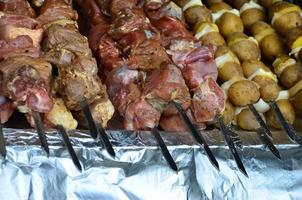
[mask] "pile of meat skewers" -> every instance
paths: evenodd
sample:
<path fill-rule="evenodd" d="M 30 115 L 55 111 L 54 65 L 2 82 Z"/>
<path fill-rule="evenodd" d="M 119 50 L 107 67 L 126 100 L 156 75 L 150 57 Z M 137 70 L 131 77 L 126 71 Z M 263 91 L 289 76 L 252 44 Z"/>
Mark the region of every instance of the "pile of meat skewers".
<path fill-rule="evenodd" d="M 217 69 L 214 58 L 215 47 L 202 47 L 193 37 L 189 31 L 178 25 L 176 20 L 163 18 L 162 22 L 151 24 L 150 20 L 139 6 L 137 1 L 120 1 L 114 0 L 109 2 L 89 0 L 91 1 L 78 1 L 91 25 L 89 37 L 90 46 L 98 56 L 100 61 L 105 68 L 106 80 L 109 95 L 115 107 L 124 118 L 124 127 L 131 130 L 153 128 L 160 124 L 163 129 L 169 131 L 181 131 L 186 129 L 175 109 L 170 102 L 175 101 L 180 103 L 195 124 L 204 129 L 207 123 L 213 123 L 217 116 L 221 114 L 224 108 L 224 99 L 222 91 L 216 83 L 217 75 Z M 166 27 L 167 34 L 163 34 L 157 29 L 156 24 Z M 153 7 L 151 2 L 145 1 L 144 8 Z M 189 91 L 193 94 L 191 97 Z"/>
<path fill-rule="evenodd" d="M 35 13 L 31 8 L 27 1 L 16 0 L 5 3 L 1 3 L 0 7 L 3 12 L 0 19 L 1 29 L 1 43 L 3 47 L 0 57 L 1 61 L 0 65 L 1 75 L 1 89 L 2 93 L 6 98 L 2 97 L 1 108 L 6 108 L 6 110 L 2 111 L 1 122 L 6 122 L 15 108 L 27 114 L 30 124 L 34 125 L 31 116 L 32 111 L 43 113 L 44 124 L 49 127 L 53 127 L 59 124 L 63 125 L 66 129 L 76 129 L 77 123 L 73 116 L 77 117 L 79 122 L 81 122 L 80 104 L 83 99 L 87 100 L 89 104 L 96 122 L 105 126 L 114 113 L 114 109 L 110 101 L 107 97 L 106 87 L 102 84 L 98 74 L 98 70 L 96 62 L 89 48 L 87 39 L 79 33 L 76 20 L 78 16 L 76 11 L 72 9 L 71 5 L 62 0 L 49 0 L 44 2 L 39 10 L 39 14 L 35 19 Z"/>

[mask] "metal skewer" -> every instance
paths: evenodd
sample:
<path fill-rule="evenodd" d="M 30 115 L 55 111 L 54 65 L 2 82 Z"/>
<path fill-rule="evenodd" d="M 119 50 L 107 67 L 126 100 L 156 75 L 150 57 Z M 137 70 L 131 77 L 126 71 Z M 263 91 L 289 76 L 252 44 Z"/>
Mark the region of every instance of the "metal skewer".
<path fill-rule="evenodd" d="M 247 178 L 248 176 L 248 175 L 244 166 L 239 155 L 235 146 L 232 138 L 230 134 L 230 130 L 225 125 L 222 117 L 219 117 L 218 120 L 220 128 L 224 136 L 226 142 L 232 154 L 239 169 Z"/>
<path fill-rule="evenodd" d="M 281 124 L 285 132 L 286 132 L 290 139 L 291 139 L 297 143 L 301 145 L 302 143 L 302 136 L 298 133 L 295 130 L 292 125 L 287 122 L 282 113 L 279 107 L 276 102 L 269 102 L 270 106 L 275 112 L 279 121 Z"/>
<path fill-rule="evenodd" d="M 175 106 L 180 114 L 183 120 L 192 134 L 194 138 L 199 144 L 203 146 L 206 153 L 210 161 L 215 168 L 219 171 L 220 171 L 218 162 L 212 153 L 211 150 L 202 135 L 199 134 L 196 128 L 187 115 L 185 111 L 182 107 L 181 105 L 180 105 L 176 102 L 172 101 Z"/>
<path fill-rule="evenodd" d="M 261 127 L 256 130 L 258 134 L 258 135 L 261 140 L 269 149 L 277 158 L 281 160 L 281 158 L 280 154 L 278 150 L 274 145 L 272 142 L 272 138 L 270 136 L 272 135 L 266 124 L 263 120 L 262 118 L 255 108 L 251 103 L 249 106 L 250 110 L 251 110 L 260 126 Z"/>
<path fill-rule="evenodd" d="M 69 138 L 64 127 L 60 125 L 57 125 L 56 130 L 57 128 L 57 130 L 61 135 L 63 139 L 63 141 L 65 145 L 66 146 L 69 153 L 73 162 L 80 172 L 81 170 L 82 172 L 82 168 L 79 160 L 74 150 L 74 148 L 73 148 Z"/>
<path fill-rule="evenodd" d="M 5 159 L 7 153 L 6 148 L 4 136 L 3 130 L 3 126 L 1 118 L 1 109 L 0 112 L 0 153 L 3 157 Z"/>
<path fill-rule="evenodd" d="M 100 135 L 103 143 L 104 144 L 107 151 L 111 156 L 115 157 L 115 152 L 112 146 L 104 129 L 100 124 L 98 127 L 93 119 L 88 103 L 86 99 L 82 99 L 84 100 L 81 103 L 81 107 L 89 126 L 91 136 L 95 139 L 97 139 L 97 136 Z"/>
<path fill-rule="evenodd" d="M 164 157 L 168 163 L 171 168 L 172 169 L 177 172 L 178 170 L 178 168 L 173 158 L 168 150 L 168 149 L 161 136 L 160 133 L 157 128 L 153 128 L 155 129 L 152 129 L 152 133 L 156 139 L 157 142 L 162 152 Z"/>
<path fill-rule="evenodd" d="M 32 111 L 32 115 L 35 123 L 35 125 L 39 138 L 40 139 L 42 148 L 45 150 L 47 157 L 49 157 L 49 148 L 47 140 L 45 133 L 43 124 L 41 119 L 40 114 L 34 111 Z"/>

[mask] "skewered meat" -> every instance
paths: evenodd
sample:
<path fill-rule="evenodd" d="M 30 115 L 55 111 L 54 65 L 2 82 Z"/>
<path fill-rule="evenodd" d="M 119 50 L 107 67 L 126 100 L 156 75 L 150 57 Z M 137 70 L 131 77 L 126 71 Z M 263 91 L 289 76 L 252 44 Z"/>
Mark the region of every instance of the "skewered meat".
<path fill-rule="evenodd" d="M 28 112 L 27 108 L 31 110 L 43 113 L 49 112 L 52 108 L 52 101 L 49 95 L 49 85 L 51 78 L 51 69 L 52 69 L 50 64 L 40 59 L 36 59 L 28 57 L 13 57 L 0 63 L 0 69 L 2 76 L 1 83 L 3 94 L 13 100 L 20 108 L 22 107 L 26 109 L 25 112 Z"/>
<path fill-rule="evenodd" d="M 29 3 L 25 0 L 12 0 L 8 1 L 0 2 L 0 10 L 7 13 L 11 13 L 19 15 L 25 15 L 31 17 L 35 17 L 35 13 L 33 9 L 31 8 Z"/>
<path fill-rule="evenodd" d="M 97 65 L 89 47 L 87 39 L 78 32 L 76 22 L 77 16 L 77 12 L 73 10 L 69 3 L 62 0 L 46 0 L 41 8 L 41 13 L 37 19 L 45 31 L 45 37 L 43 41 L 43 50 L 45 53 L 45 58 L 55 65 L 58 69 L 58 77 L 55 79 L 58 86 L 58 92 L 62 97 L 68 109 L 77 111 L 81 110 L 80 103 L 85 97 L 87 100 L 90 108 L 96 122 L 96 123 L 101 124 L 105 127 L 108 121 L 113 116 L 114 109 L 107 96 L 106 87 L 102 85 L 101 81 L 97 73 Z"/>

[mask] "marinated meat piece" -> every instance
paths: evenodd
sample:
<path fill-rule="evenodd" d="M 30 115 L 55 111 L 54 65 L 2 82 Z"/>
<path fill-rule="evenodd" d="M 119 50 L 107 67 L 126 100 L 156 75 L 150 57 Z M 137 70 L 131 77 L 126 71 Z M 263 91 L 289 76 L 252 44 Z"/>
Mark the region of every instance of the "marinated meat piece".
<path fill-rule="evenodd" d="M 194 89 L 194 95 L 192 99 L 192 103 L 191 107 L 192 113 L 196 122 L 200 123 L 207 122 L 213 122 L 217 116 L 221 115 L 224 109 L 225 103 L 224 94 L 220 87 L 218 85 L 212 78 L 208 78 L 204 82 L 200 84 L 198 88 Z"/>
<path fill-rule="evenodd" d="M 180 68 L 188 86 L 188 87 L 192 89 L 197 87 L 208 78 L 211 78 L 216 81 L 218 76 L 218 72 L 215 60 L 214 59 L 215 48 L 210 46 L 205 46 L 195 45 L 195 47 L 190 49 L 190 48 L 181 49 L 181 46 L 175 47 L 177 45 L 171 45 L 171 49 L 167 51 L 171 56 L 174 63 Z"/>
<path fill-rule="evenodd" d="M 51 65 L 43 60 L 30 58 L 31 57 L 15 57 L 4 61 L 0 62 L 0 70 L 2 74 L 2 90 L 4 95 L 11 99 L 19 106 L 23 107 L 25 108 L 21 109 L 28 113 L 28 109 L 43 113 L 49 112 L 52 108 L 53 104 L 48 92 L 49 88 L 49 84 L 51 77 Z"/>
<path fill-rule="evenodd" d="M 97 3 L 95 0 L 79 0 L 76 2 L 78 2 L 86 15 L 86 16 L 89 20 L 89 24 L 90 23 L 93 25 L 103 24 L 105 22 L 106 24 L 107 20 L 103 15 L 102 12 Z"/>
<path fill-rule="evenodd" d="M 117 15 L 121 12 L 127 9 L 128 10 L 130 10 L 135 9 L 136 5 L 138 1 L 139 0 L 111 0 L 110 2 L 109 9 L 111 16 L 115 16 Z M 99 3 L 100 0 L 98 0 Z"/>
<path fill-rule="evenodd" d="M 123 37 L 120 43 L 123 48 L 124 53 L 128 55 L 128 62 L 129 68 L 134 69 L 147 70 L 159 68 L 161 64 L 170 62 L 170 60 L 164 49 L 160 44 L 156 35 L 153 37 L 154 34 L 150 31 L 135 31 L 130 33 Z"/>
<path fill-rule="evenodd" d="M 56 125 L 62 125 L 65 129 L 69 130 L 73 130 L 77 128 L 78 123 L 77 122 L 73 117 L 71 113 L 67 108 L 64 103 L 64 101 L 60 98 L 55 97 L 54 99 L 53 97 L 53 107 L 50 112 L 49 112 L 44 115 L 44 120 L 43 120 L 45 128 L 55 128 Z"/>
<path fill-rule="evenodd" d="M 176 115 L 168 116 L 162 116 L 160 120 L 160 125 L 163 130 L 171 132 L 184 132 L 189 130 L 179 114 Z M 201 130 L 199 131 L 206 129 L 206 124 L 204 123 L 197 123 L 192 115 L 192 113 L 190 109 L 188 111 L 187 109 L 187 114 L 191 121 L 195 126 L 198 129 L 196 130 Z"/>
<path fill-rule="evenodd" d="M 159 9 L 165 4 L 169 2 L 171 0 L 141 0 L 140 4 L 142 4 L 144 8 L 144 9 L 149 10 L 155 10 Z"/>
<path fill-rule="evenodd" d="M 169 104 L 172 100 L 177 102 L 181 104 L 185 110 L 190 106 L 190 101 L 191 99 L 189 91 L 181 74 L 181 71 L 177 67 L 172 64 L 167 64 L 158 69 L 153 71 L 146 81 L 143 93 L 144 99 L 148 101 L 153 107 L 160 111 L 165 115 L 174 115 L 178 112 L 173 104 Z"/>
<path fill-rule="evenodd" d="M 14 108 L 12 102 L 7 99 L 3 96 L 0 96 L 0 122 L 3 124 L 7 122 L 12 115 L 14 111 Z"/>
<path fill-rule="evenodd" d="M 67 65 L 58 66 L 59 74 L 57 78 L 57 82 L 59 87 L 59 92 L 62 96 L 64 100 L 67 107 L 72 110 L 81 110 L 80 103 L 83 99 L 85 97 L 89 103 L 92 103 L 94 99 L 101 90 L 102 88 L 101 82 L 97 75 L 97 66 L 95 60 L 91 58 L 82 57 L 78 57 L 69 64 Z"/>
<path fill-rule="evenodd" d="M 90 48 L 89 49 L 87 38 L 83 36 L 78 32 L 71 29 L 68 29 L 60 25 L 51 25 L 46 31 L 45 29 L 44 38 L 42 48 L 46 53 L 46 57 L 50 59 L 53 63 L 58 65 L 68 63 L 70 63 L 72 59 L 76 56 L 84 56 L 91 57 L 92 55 Z"/>
<path fill-rule="evenodd" d="M 120 39 L 127 34 L 137 30 L 146 30 L 150 29 L 150 22 L 149 20 L 141 9 L 134 8 L 132 9 L 125 9 L 117 14 L 117 15 L 112 22 L 110 26 L 110 28 L 108 32 L 113 38 L 113 39 L 118 40 Z"/>
<path fill-rule="evenodd" d="M 7 13 L 11 13 L 19 15 L 24 15 L 29 16 L 33 18 L 35 17 L 35 13 L 33 9 L 31 7 L 27 0 L 10 0 L 8 1 L 0 1 L 0 11 L 2 11 Z"/>
<path fill-rule="evenodd" d="M 99 45 L 101 42 L 103 36 L 106 35 L 109 28 L 109 24 L 105 23 L 99 23 L 101 24 L 93 25 L 92 25 L 89 31 L 88 38 L 89 45 L 93 53 L 97 53 L 99 49 Z M 113 41 L 110 36 L 109 38 L 107 35 L 106 39 L 107 38 L 112 41 Z M 109 43 L 111 43 L 110 41 Z"/>
<path fill-rule="evenodd" d="M 78 16 L 76 11 L 72 9 L 71 5 L 70 5 L 63 0 L 45 0 L 42 7 L 41 6 L 40 14 L 37 19 L 41 27 L 46 26 L 44 29 L 53 24 L 61 23 L 66 24 L 71 24 L 73 28 L 74 27 L 76 26 L 76 21 L 78 17 Z"/>
<path fill-rule="evenodd" d="M 99 59 L 101 63 L 106 69 L 106 70 L 110 71 L 116 68 L 123 66 L 126 62 L 122 57 L 121 52 L 117 47 L 117 46 L 116 42 L 111 39 L 112 38 L 107 35 L 104 35 L 99 41 L 98 51 Z"/>
<path fill-rule="evenodd" d="M 4 59 L 10 57 L 16 56 L 25 55 L 33 57 L 38 57 L 39 55 L 39 49 L 37 49 L 34 45 L 32 39 L 28 36 L 26 36 L 22 35 L 24 36 L 19 36 L 13 39 L 9 40 L 0 40 L 0 58 Z"/>
<path fill-rule="evenodd" d="M 26 28 L 11 26 L 13 25 L 6 25 L 4 26 L 0 26 L 0 40 L 6 40 L 6 41 L 15 39 L 16 38 L 19 36 L 23 36 L 23 35 L 28 36 L 32 39 L 33 45 L 37 48 L 37 52 L 40 48 L 40 44 L 42 39 L 43 30 L 41 29 L 36 29 L 34 30 Z"/>
<path fill-rule="evenodd" d="M 2 14 L 0 14 L 0 26 L 9 25 L 16 27 L 21 27 L 30 29 L 34 29 L 38 24 L 38 22 L 34 19 L 31 18 L 27 16 L 19 15 L 4 13 Z"/>
<path fill-rule="evenodd" d="M 114 106 L 119 112 L 122 116 L 124 116 L 127 108 L 130 103 L 139 99 L 141 95 L 141 89 L 139 85 L 140 79 L 140 75 L 138 71 L 136 70 L 130 70 L 125 64 L 125 66 L 115 69 L 111 72 L 108 74 L 106 82 L 108 94 Z"/>
<path fill-rule="evenodd" d="M 169 16 L 175 18 L 179 20 L 183 23 L 185 24 L 185 19 L 183 13 L 182 8 L 181 8 L 176 4 L 172 1 L 167 4 L 163 6 L 160 7 L 160 9 L 151 10 L 147 10 L 146 12 L 148 17 L 151 21 L 151 22 L 155 22 L 165 16 Z"/>
<path fill-rule="evenodd" d="M 151 104 L 144 100 L 140 100 L 130 104 L 127 108 L 124 118 L 124 125 L 125 129 L 130 130 L 144 130 L 147 128 L 153 128 L 158 126 L 161 113 L 151 105 Z"/>
<path fill-rule="evenodd" d="M 168 16 L 165 16 L 153 23 L 153 24 L 161 33 L 161 43 L 164 47 L 168 47 L 171 44 L 172 40 L 176 40 L 178 39 L 182 40 L 185 39 L 194 40 L 194 38 L 191 32 L 189 32 L 186 28 L 182 23 L 182 22 L 172 17 Z"/>

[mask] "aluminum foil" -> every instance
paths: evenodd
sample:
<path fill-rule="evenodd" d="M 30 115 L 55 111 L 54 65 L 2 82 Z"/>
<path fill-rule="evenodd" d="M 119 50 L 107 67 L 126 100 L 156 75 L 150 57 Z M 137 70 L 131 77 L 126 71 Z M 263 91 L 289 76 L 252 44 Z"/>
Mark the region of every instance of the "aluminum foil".
<path fill-rule="evenodd" d="M 148 132 L 137 132 L 107 131 L 116 152 L 116 158 L 112 158 L 104 149 L 101 143 L 93 141 L 87 132 L 79 131 L 69 133 L 73 145 L 83 167 L 83 172 L 78 171 L 72 162 L 60 136 L 54 132 L 50 132 L 47 137 L 50 145 L 50 155 L 48 159 L 39 145 L 38 136 L 33 130 L 27 130 L 5 129 L 5 137 L 8 144 L 7 148 L 8 154 L 6 160 L 2 160 L 0 171 L 1 186 L 0 191 L 0 199 L 11 200 L 25 200 L 29 199 L 40 200 L 44 199 L 59 200 L 76 200 L 80 199 L 91 200 L 180 200 L 227 199 L 258 199 L 277 200 L 302 199 L 302 147 L 289 142 L 284 133 L 280 132 L 274 133 L 275 142 L 280 144 L 276 146 L 280 151 L 283 160 L 281 161 L 274 157 L 267 149 L 262 146 L 254 133 L 239 133 L 245 146 L 239 151 L 250 178 L 245 177 L 237 168 L 234 159 L 225 145 L 222 136 L 217 130 L 209 131 L 203 133 L 220 165 L 220 173 L 211 165 L 202 147 L 196 144 L 188 133 L 161 133 L 179 168 L 178 174 L 171 170 L 163 157 L 152 135 Z"/>

